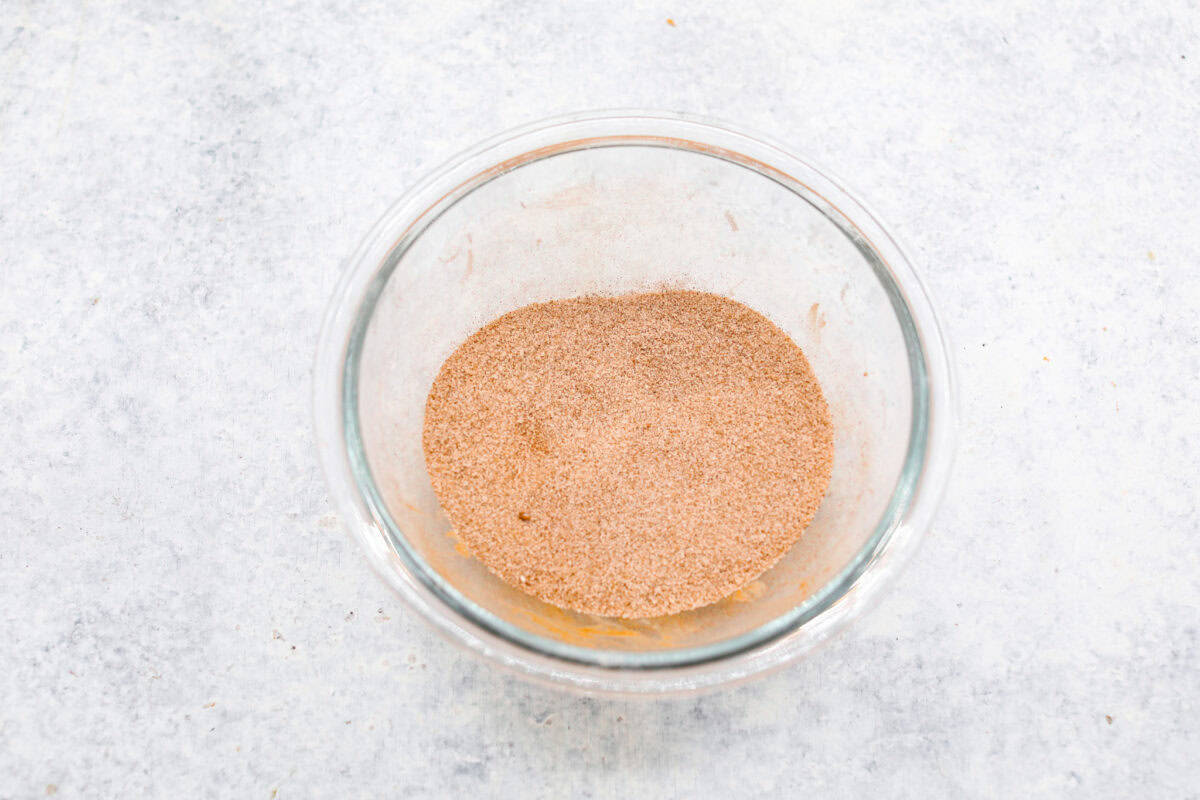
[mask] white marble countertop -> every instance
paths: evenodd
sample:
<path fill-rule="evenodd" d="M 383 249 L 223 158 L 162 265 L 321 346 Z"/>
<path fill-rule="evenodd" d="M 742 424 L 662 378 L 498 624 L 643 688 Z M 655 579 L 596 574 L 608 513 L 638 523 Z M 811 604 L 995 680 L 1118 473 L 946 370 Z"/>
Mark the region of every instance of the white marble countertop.
<path fill-rule="evenodd" d="M 1200 797 L 1200 746 L 1200 344 L 1200 147 L 1200 15 L 1192 2 L 1077 4 L 1050 12 L 1044 3 L 780 4 L 554 4 L 282 3 L 16 3 L 0 12 L 0 509 L 0 797 L 674 797 L 795 796 Z M 946 502 L 920 553 L 878 610 L 810 660 L 747 687 L 686 701 L 587 700 L 525 685 L 454 649 L 405 612 L 338 528 L 315 457 L 309 414 L 310 370 L 320 315 L 344 257 L 388 203 L 432 166 L 486 134 L 553 113 L 617 105 L 687 110 L 740 122 L 780 137 L 857 188 L 910 248 L 947 322 L 961 384 L 961 448 Z"/>

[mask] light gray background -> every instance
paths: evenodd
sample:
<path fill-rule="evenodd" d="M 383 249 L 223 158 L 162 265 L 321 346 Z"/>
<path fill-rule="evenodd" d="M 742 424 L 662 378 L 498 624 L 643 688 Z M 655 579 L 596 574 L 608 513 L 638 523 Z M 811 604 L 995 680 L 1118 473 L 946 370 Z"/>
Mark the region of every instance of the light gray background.
<path fill-rule="evenodd" d="M 871 796 L 1200 797 L 1199 514 L 1200 154 L 1200 11 L 1194 2 L 1118 3 L 723 3 L 377 3 L 0 3 L 0 797 L 596 797 Z M 947 323 L 962 386 L 959 462 L 940 517 L 914 562 L 876 612 L 818 655 L 761 683 L 699 699 L 647 702 L 577 699 L 504 677 L 437 638 L 396 603 L 339 528 L 315 460 L 309 415 L 310 367 L 320 316 L 343 259 L 387 204 L 430 168 L 485 135 L 553 113 L 610 106 L 664 107 L 718 116 L 772 133 L 856 187 L 912 250 Z"/>

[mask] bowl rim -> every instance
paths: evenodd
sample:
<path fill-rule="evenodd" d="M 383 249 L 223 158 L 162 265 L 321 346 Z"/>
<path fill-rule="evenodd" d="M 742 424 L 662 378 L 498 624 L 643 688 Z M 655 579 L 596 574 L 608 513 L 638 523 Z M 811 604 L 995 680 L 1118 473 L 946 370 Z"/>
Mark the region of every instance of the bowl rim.
<path fill-rule="evenodd" d="M 736 681 L 790 661 L 824 641 L 874 601 L 929 524 L 943 492 L 953 455 L 954 383 L 945 339 L 927 292 L 907 256 L 873 213 L 838 181 L 769 138 L 723 122 L 681 113 L 633 110 L 581 112 L 542 120 L 496 135 L 456 155 L 414 185 L 383 214 L 346 262 L 323 321 L 314 369 L 314 412 L 320 460 L 343 522 L 364 549 L 373 568 L 417 612 L 453 640 L 517 672 L 554 683 L 592 691 L 686 691 Z M 362 343 L 378 296 L 410 246 L 446 209 L 471 192 L 514 169 L 554 156 L 593 147 L 658 146 L 704 154 L 745 167 L 787 188 L 838 225 L 872 267 L 890 299 L 907 346 L 913 397 L 909 444 L 888 505 L 871 536 L 839 573 L 793 609 L 741 635 L 705 645 L 656 651 L 625 651 L 580 647 L 517 628 L 461 595 L 416 553 L 387 511 L 363 451 L 358 419 L 357 372 Z"/>

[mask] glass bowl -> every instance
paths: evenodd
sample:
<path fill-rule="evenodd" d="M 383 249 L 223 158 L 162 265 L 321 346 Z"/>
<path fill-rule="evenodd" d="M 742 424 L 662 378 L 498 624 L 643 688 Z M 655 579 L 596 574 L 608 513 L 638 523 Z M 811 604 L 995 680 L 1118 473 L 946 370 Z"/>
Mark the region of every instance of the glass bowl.
<path fill-rule="evenodd" d="M 324 321 L 315 368 L 315 418 L 320 456 L 340 514 L 376 570 L 407 604 L 451 639 L 505 667 L 546 682 L 592 692 L 686 692 L 739 681 L 787 663 L 822 643 L 870 604 L 931 520 L 948 472 L 953 448 L 953 399 L 947 350 L 929 299 L 906 256 L 873 215 L 837 182 L 771 141 L 713 122 L 658 112 L 601 112 L 552 119 L 500 135 L 456 157 L 414 187 L 387 211 L 349 259 Z M 573 613 L 546 604 L 498 580 L 458 542 L 432 490 L 421 451 L 426 392 L 445 358 L 471 333 L 502 314 L 530 303 L 589 294 L 615 294 L 665 288 L 696 289 L 735 298 L 769 317 L 801 346 L 822 385 L 836 427 L 832 482 L 817 516 L 796 545 L 771 569 L 727 599 L 701 609 L 660 618 L 626 620 Z"/>

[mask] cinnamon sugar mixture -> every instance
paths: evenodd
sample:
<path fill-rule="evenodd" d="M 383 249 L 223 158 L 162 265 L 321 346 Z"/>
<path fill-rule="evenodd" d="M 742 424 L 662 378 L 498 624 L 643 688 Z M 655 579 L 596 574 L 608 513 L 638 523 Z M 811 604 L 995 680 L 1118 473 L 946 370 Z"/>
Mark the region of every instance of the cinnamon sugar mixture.
<path fill-rule="evenodd" d="M 432 484 L 459 538 L 496 576 L 551 604 L 585 613 L 632 618 L 659 616 L 701 607 L 731 594 L 771 566 L 795 543 L 814 516 L 829 483 L 833 457 L 833 429 L 822 391 L 802 351 L 765 317 L 735 301 L 703 292 L 672 291 L 614 297 L 587 297 L 530 305 L 502 316 L 468 338 L 445 362 L 428 395 L 422 445 Z"/>

